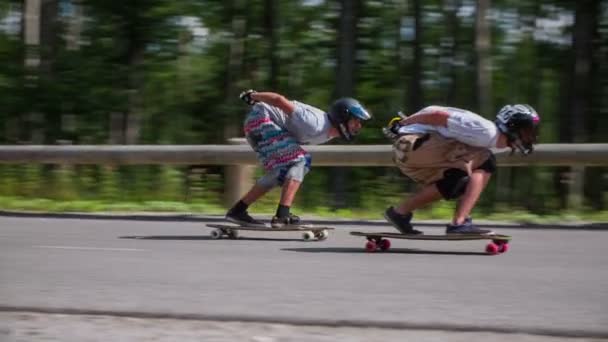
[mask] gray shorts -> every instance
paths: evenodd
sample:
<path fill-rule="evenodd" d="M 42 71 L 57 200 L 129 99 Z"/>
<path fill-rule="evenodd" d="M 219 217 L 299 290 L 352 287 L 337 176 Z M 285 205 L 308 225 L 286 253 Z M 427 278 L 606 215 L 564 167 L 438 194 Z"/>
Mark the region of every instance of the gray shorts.
<path fill-rule="evenodd" d="M 268 189 L 272 188 L 276 186 L 282 186 L 286 180 L 293 180 L 297 181 L 302 182 L 305 176 L 310 170 L 310 158 L 306 158 L 305 160 L 300 160 L 293 164 L 288 167 L 277 169 L 272 170 L 267 173 L 257 181 L 257 185 Z"/>

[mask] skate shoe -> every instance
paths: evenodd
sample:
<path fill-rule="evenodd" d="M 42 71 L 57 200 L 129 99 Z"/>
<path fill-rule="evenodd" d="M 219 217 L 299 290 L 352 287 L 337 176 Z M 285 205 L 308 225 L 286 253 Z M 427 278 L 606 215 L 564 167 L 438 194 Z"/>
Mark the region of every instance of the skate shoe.
<path fill-rule="evenodd" d="M 249 215 L 247 211 L 238 212 L 230 210 L 225 214 L 225 219 L 231 222 L 238 224 L 242 226 L 250 226 L 263 228 L 267 226 L 261 221 L 255 219 Z"/>
<path fill-rule="evenodd" d="M 396 212 L 393 207 L 389 207 L 384 214 L 385 219 L 395 227 L 400 233 L 409 235 L 413 235 L 424 234 L 420 231 L 414 229 L 410 222 L 412 218 L 413 214 L 402 215 Z"/>
<path fill-rule="evenodd" d="M 457 234 L 462 234 L 485 235 L 491 235 L 495 233 L 491 230 L 481 229 L 474 226 L 471 217 L 467 217 L 464 222 L 460 225 L 456 225 L 448 224 L 446 228 L 446 235 Z"/>
<path fill-rule="evenodd" d="M 298 227 L 302 225 L 302 223 L 299 217 L 295 215 L 290 213 L 288 216 L 284 217 L 280 217 L 274 216 L 271 221 L 271 227 L 277 229 L 275 228 L 279 228 Z"/>

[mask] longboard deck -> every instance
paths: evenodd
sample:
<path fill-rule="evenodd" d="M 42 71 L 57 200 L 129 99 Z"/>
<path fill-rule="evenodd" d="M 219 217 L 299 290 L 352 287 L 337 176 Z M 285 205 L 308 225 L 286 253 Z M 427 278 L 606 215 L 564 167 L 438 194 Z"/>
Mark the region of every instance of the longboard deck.
<path fill-rule="evenodd" d="M 454 241 L 481 240 L 493 240 L 486 245 L 485 252 L 488 254 L 495 254 L 504 253 L 509 250 L 509 242 L 512 236 L 497 234 L 488 234 L 484 235 L 464 234 L 458 235 L 454 234 L 448 235 L 437 235 L 439 234 L 429 235 L 422 234 L 414 235 L 410 235 L 398 233 L 386 232 L 363 232 L 353 231 L 349 233 L 354 236 L 360 236 L 364 237 L 368 240 L 365 246 L 365 250 L 369 252 L 384 251 L 390 249 L 391 243 L 387 238 L 414 240 Z"/>
<path fill-rule="evenodd" d="M 238 238 L 238 231 L 276 232 L 291 232 L 295 231 L 302 232 L 302 238 L 305 240 L 325 240 L 329 235 L 328 231 L 334 229 L 333 227 L 319 226 L 310 226 L 312 225 L 279 228 L 248 226 L 241 226 L 234 224 L 230 225 L 224 224 L 207 224 L 207 227 L 214 228 L 211 232 L 211 239 L 219 239 L 225 236 L 231 239 L 235 239 Z"/>
<path fill-rule="evenodd" d="M 398 233 L 386 232 L 363 232 L 353 231 L 349 233 L 354 236 L 360 236 L 374 238 L 390 238 L 414 240 L 430 240 L 451 241 L 474 240 L 494 240 L 507 241 L 511 240 L 511 236 L 498 234 L 479 235 L 475 234 L 455 234 L 447 235 L 445 234 L 441 235 L 437 234 L 427 235 L 426 234 L 410 235 Z"/>
<path fill-rule="evenodd" d="M 220 229 L 235 230 L 263 231 L 273 232 L 282 231 L 312 231 L 333 230 L 336 229 L 332 227 L 320 226 L 302 226 L 283 228 L 261 227 L 251 226 L 227 225 L 221 224 L 207 224 L 208 227 Z"/>

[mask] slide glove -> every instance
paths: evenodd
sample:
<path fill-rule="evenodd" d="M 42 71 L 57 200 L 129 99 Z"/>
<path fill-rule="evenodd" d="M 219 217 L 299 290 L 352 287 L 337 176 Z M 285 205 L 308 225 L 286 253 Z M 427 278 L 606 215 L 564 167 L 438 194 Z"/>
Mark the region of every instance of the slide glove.
<path fill-rule="evenodd" d="M 239 96 L 240 99 L 249 105 L 253 105 L 257 103 L 259 101 L 254 100 L 251 96 L 253 94 L 257 91 L 250 89 L 249 90 L 243 91 Z"/>
<path fill-rule="evenodd" d="M 402 112 L 398 112 L 398 116 L 393 118 L 389 121 L 388 125 L 382 128 L 382 132 L 387 138 L 393 142 L 397 140 L 400 136 L 399 132 L 399 128 L 402 127 L 401 123 L 401 120 L 405 119 L 406 117 Z"/>

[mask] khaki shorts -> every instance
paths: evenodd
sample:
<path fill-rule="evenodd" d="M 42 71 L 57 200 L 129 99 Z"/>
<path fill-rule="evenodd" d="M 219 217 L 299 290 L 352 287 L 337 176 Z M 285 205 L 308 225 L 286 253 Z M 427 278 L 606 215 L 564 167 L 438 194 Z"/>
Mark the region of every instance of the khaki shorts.
<path fill-rule="evenodd" d="M 453 168 L 460 169 L 466 172 L 470 175 L 472 171 L 477 168 L 487 160 L 491 156 L 491 152 L 488 148 L 475 147 L 465 144 L 453 139 L 446 138 L 436 133 L 430 133 L 426 134 L 408 134 L 400 137 L 393 143 L 393 160 L 402 173 L 409 177 L 416 182 L 425 185 L 434 183 L 444 177 L 444 172 L 449 169 Z"/>

